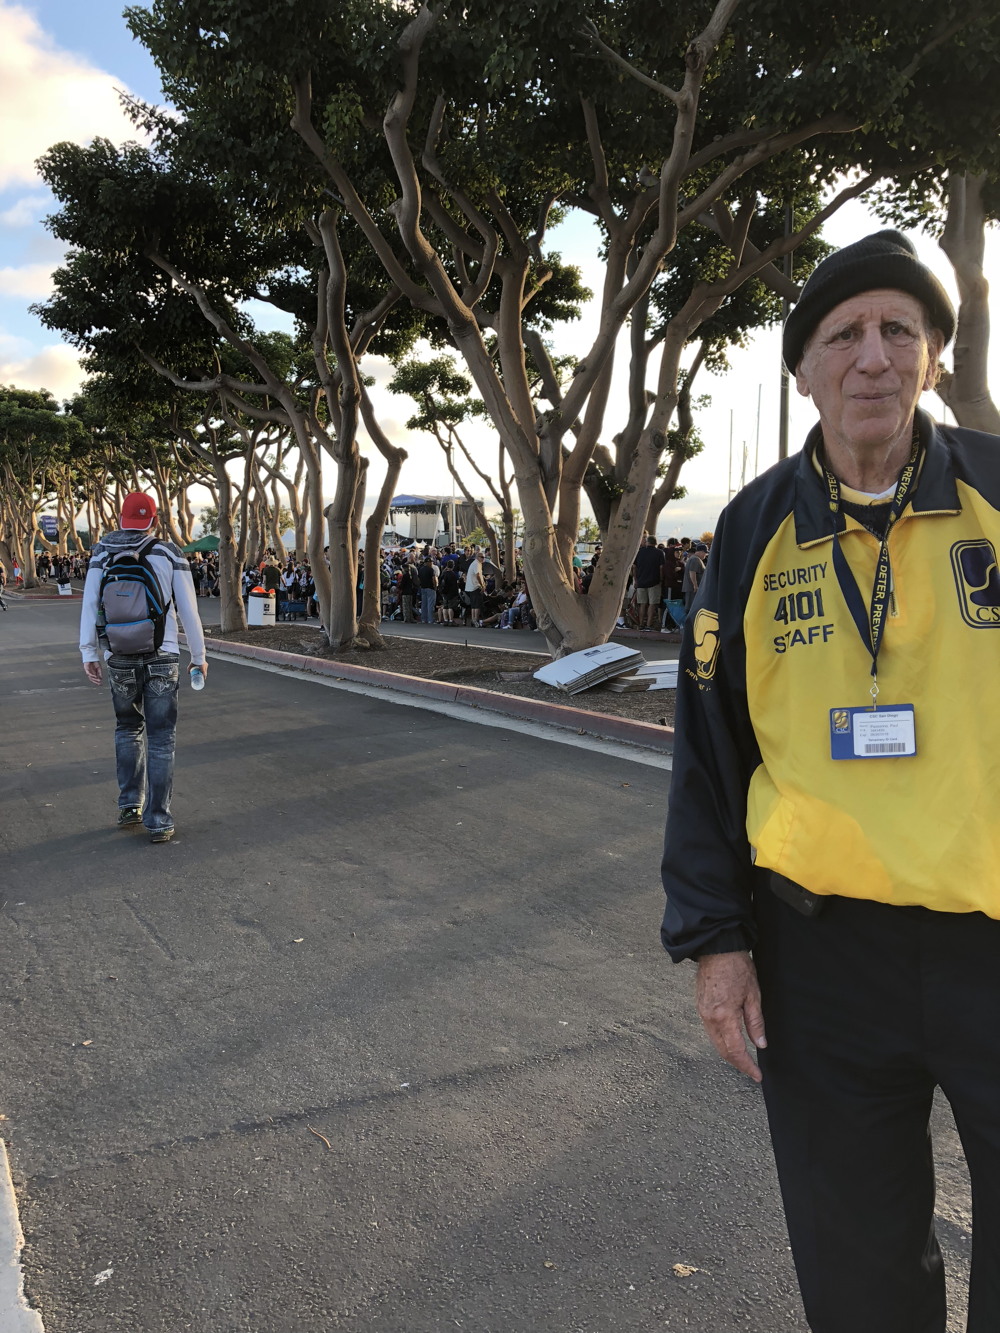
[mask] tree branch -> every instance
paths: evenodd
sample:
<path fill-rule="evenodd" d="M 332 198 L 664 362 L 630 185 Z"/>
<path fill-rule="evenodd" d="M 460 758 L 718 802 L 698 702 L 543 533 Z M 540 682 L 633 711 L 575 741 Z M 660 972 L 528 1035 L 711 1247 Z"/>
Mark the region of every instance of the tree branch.
<path fill-rule="evenodd" d="M 343 168 L 328 150 L 312 121 L 312 100 L 311 75 L 308 71 L 292 79 L 295 108 L 291 122 L 292 127 L 324 168 L 334 183 L 346 206 L 366 237 L 392 281 L 417 308 L 433 313 L 439 313 L 437 306 L 424 289 L 414 282 L 399 261 L 393 249 L 358 194 Z"/>
<path fill-rule="evenodd" d="M 683 94 L 652 78 L 642 72 L 601 39 L 596 25 L 588 19 L 581 30 L 583 36 L 612 63 L 624 71 L 631 77 L 644 86 L 652 90 L 670 101 L 676 106 L 680 105 Z"/>

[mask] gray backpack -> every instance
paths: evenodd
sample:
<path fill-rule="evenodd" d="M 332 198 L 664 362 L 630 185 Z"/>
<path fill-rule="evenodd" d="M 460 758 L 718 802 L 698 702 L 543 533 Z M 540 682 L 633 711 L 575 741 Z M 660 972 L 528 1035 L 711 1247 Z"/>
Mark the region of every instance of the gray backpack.
<path fill-rule="evenodd" d="M 130 656 L 152 654 L 158 650 L 163 640 L 169 601 L 165 604 L 159 580 L 147 556 L 159 539 L 152 537 L 137 548 L 120 551 L 109 558 L 99 588 L 97 629 L 99 641 L 114 654 Z"/>

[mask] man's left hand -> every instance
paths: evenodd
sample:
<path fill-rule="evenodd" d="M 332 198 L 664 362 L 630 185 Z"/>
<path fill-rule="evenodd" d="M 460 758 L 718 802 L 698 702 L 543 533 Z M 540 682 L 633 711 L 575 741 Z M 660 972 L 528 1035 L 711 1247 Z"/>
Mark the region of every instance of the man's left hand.
<path fill-rule="evenodd" d="M 720 1055 L 735 1068 L 758 1083 L 763 1079 L 760 1070 L 748 1053 L 744 1037 L 744 1032 L 755 1048 L 763 1049 L 767 1047 L 758 980 L 750 954 L 746 950 L 704 956 L 699 959 L 696 987 L 696 998 L 698 1011 L 708 1034 Z"/>

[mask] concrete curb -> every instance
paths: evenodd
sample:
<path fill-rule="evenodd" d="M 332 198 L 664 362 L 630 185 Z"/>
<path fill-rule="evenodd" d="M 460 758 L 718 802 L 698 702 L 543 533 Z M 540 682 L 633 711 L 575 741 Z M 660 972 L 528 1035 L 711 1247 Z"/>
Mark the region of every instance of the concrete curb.
<path fill-rule="evenodd" d="M 62 603 L 80 601 L 84 598 L 82 592 L 69 595 L 64 595 L 41 593 L 35 593 L 31 591 L 13 591 L 7 588 L 4 592 L 5 597 L 23 601 L 36 601 Z"/>
<path fill-rule="evenodd" d="M 18 1215 L 16 1198 L 10 1172 L 5 1143 L 0 1139 L 0 1333 L 44 1333 L 41 1315 L 28 1305 L 24 1294 L 20 1258 L 24 1239 Z"/>
<path fill-rule="evenodd" d="M 530 721 L 543 723 L 606 740 L 624 742 L 666 753 L 673 752 L 674 729 L 576 708 L 508 695 L 475 687 L 408 676 L 366 667 L 225 640 L 206 638 L 206 646 L 214 652 L 233 657 L 266 662 L 320 675 L 377 686 L 396 693 L 461 704 Z"/>

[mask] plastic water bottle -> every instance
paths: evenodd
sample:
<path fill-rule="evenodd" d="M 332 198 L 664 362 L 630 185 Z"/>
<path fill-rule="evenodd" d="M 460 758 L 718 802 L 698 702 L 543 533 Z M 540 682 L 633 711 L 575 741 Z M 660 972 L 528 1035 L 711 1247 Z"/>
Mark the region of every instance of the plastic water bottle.
<path fill-rule="evenodd" d="M 190 680 L 192 689 L 199 692 L 205 688 L 205 676 L 203 671 L 198 667 L 194 667 L 190 672 Z"/>

